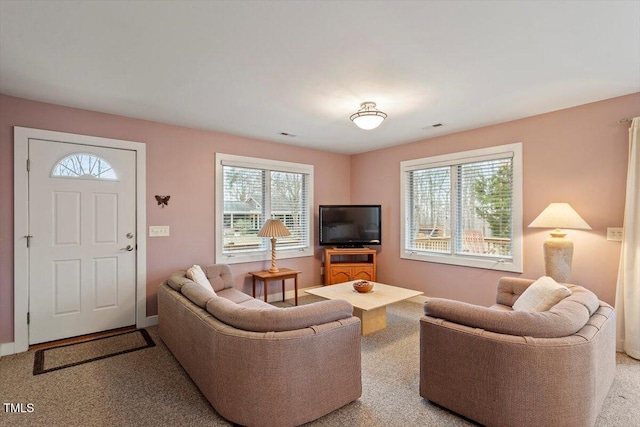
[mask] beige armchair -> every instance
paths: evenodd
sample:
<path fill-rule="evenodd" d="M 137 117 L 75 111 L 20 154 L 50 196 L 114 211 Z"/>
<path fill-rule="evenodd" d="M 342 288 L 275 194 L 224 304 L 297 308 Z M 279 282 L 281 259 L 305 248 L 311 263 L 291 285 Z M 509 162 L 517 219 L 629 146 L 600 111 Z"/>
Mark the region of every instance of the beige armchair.
<path fill-rule="evenodd" d="M 545 312 L 514 312 L 511 307 L 533 280 L 503 278 L 499 281 L 496 305 L 487 308 L 450 300 L 433 298 L 426 301 L 421 322 L 420 351 L 420 395 L 438 405 L 487 426 L 593 426 L 615 376 L 615 314 L 611 306 L 597 299 L 595 295 L 583 287 L 567 285 L 573 293 Z"/>

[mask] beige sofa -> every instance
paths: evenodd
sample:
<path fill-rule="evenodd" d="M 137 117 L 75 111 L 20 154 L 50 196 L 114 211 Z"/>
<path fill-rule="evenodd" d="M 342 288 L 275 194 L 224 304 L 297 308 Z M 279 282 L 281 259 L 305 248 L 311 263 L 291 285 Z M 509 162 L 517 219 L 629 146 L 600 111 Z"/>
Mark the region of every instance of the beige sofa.
<path fill-rule="evenodd" d="M 277 308 L 234 289 L 230 271 L 226 265 L 215 265 L 203 268 L 216 294 L 186 278 L 184 270 L 173 274 L 159 287 L 158 298 L 159 333 L 164 342 L 217 412 L 231 422 L 245 426 L 297 426 L 320 417 L 360 397 L 362 392 L 361 379 L 360 320 L 352 315 L 352 306 L 345 301 L 326 301 L 289 308 Z"/>
<path fill-rule="evenodd" d="M 615 373 L 615 314 L 611 306 L 601 301 L 591 292 L 581 286 L 567 285 L 573 292 L 546 312 L 527 312 L 513 311 L 511 307 L 532 281 L 523 279 L 502 278 L 498 284 L 497 304 L 489 308 L 443 299 L 429 298 L 424 305 L 425 315 L 421 319 L 420 354 L 420 396 L 463 416 L 488 426 L 592 426 L 612 383 Z"/>

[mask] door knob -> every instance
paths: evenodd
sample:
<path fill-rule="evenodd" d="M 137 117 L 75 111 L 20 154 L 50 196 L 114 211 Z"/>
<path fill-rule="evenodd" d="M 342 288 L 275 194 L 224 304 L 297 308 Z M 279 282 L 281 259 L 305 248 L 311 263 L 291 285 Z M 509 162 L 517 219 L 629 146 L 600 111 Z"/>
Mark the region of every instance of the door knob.
<path fill-rule="evenodd" d="M 132 250 L 134 249 L 132 245 L 128 245 L 124 248 L 121 249 L 123 250 L 130 251 L 134 251 Z"/>

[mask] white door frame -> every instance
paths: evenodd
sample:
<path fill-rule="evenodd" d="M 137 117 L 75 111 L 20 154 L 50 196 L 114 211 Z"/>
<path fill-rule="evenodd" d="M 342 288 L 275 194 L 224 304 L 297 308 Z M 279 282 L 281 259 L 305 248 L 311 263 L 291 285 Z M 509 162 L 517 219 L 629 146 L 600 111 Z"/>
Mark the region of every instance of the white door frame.
<path fill-rule="evenodd" d="M 136 263 L 136 327 L 142 328 L 147 326 L 146 305 L 146 147 L 144 143 L 28 128 L 14 126 L 14 344 L 14 353 L 28 351 L 28 328 L 27 319 L 29 296 L 29 254 L 26 244 L 26 235 L 28 235 L 28 179 L 27 164 L 29 139 L 37 139 L 132 150 L 136 152 L 136 230 L 137 240 Z"/>

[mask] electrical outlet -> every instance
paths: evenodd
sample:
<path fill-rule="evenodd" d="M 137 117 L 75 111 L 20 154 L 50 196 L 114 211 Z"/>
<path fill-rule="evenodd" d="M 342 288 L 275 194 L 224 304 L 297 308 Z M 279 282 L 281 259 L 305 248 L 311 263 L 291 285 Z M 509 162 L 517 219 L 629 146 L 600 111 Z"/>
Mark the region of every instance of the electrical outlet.
<path fill-rule="evenodd" d="M 607 240 L 610 241 L 622 241 L 623 235 L 623 228 L 619 227 L 608 227 L 607 230 Z"/>
<path fill-rule="evenodd" d="M 149 226 L 149 237 L 166 237 L 170 235 L 170 226 Z"/>

